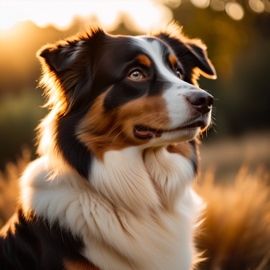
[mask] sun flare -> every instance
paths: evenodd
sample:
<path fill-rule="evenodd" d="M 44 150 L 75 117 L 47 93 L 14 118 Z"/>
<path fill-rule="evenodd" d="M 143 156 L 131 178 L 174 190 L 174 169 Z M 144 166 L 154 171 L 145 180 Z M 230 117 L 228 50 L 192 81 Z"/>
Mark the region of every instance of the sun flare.
<path fill-rule="evenodd" d="M 70 27 L 74 18 L 79 17 L 86 21 L 92 18 L 97 19 L 104 27 L 108 31 L 113 30 L 118 26 L 121 21 L 120 18 L 127 20 L 130 27 L 138 31 L 147 31 L 154 25 L 169 22 L 172 18 L 172 13 L 169 8 L 149 0 L 139 1 L 111 1 L 107 0 L 101 1 L 60 1 L 0 1 L 0 29 L 6 29 L 17 23 L 15 22 L 30 20 L 40 27 L 45 27 L 49 25 L 53 25 L 60 30 L 64 30 Z"/>

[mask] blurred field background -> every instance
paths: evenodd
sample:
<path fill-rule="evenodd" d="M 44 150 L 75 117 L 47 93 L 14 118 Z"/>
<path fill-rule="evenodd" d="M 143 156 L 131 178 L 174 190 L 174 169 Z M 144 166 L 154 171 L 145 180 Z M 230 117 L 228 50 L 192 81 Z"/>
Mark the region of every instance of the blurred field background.
<path fill-rule="evenodd" d="M 249 187 L 258 195 L 261 190 L 268 192 L 264 199 L 257 205 L 258 209 L 264 204 L 269 205 L 269 199 L 270 139 L 270 87 L 269 83 L 270 61 L 270 0 L 170 0 L 70 1 L 41 1 L 0 1 L 0 171 L 0 228 L 15 210 L 18 188 L 18 178 L 29 161 L 35 158 L 35 128 L 48 111 L 41 108 L 44 102 L 41 89 L 36 89 L 40 73 L 40 67 L 35 55 L 38 49 L 47 43 L 52 43 L 76 33 L 95 21 L 99 21 L 108 32 L 113 34 L 140 35 L 174 20 L 182 25 L 185 34 L 192 38 L 200 38 L 207 45 L 209 57 L 216 68 L 218 79 L 214 81 L 201 78 L 199 82 L 201 88 L 210 92 L 215 98 L 214 128 L 203 135 L 201 149 L 201 174 L 198 180 L 202 195 L 210 194 L 215 185 L 231 187 L 239 175 L 244 179 L 253 179 L 260 188 Z M 268 231 L 270 208 L 265 206 L 259 213 L 262 220 Z M 264 257 L 265 263 L 257 269 L 266 269 L 268 258 Z M 240 173 L 246 168 L 246 174 Z M 218 202 L 212 198 L 213 204 Z M 241 186 L 250 186 L 248 183 Z"/>

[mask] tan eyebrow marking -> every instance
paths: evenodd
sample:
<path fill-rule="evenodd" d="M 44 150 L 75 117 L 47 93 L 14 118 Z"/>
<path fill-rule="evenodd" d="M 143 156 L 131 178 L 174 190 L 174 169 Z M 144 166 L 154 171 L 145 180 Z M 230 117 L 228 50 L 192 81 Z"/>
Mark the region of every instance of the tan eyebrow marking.
<path fill-rule="evenodd" d="M 137 57 L 137 58 L 141 64 L 146 65 L 144 66 L 150 67 L 151 66 L 151 62 L 149 58 L 145 55 L 142 54 Z"/>
<path fill-rule="evenodd" d="M 173 69 L 175 69 L 176 64 L 177 62 L 177 58 L 172 54 L 169 55 L 169 60 L 171 64 Z"/>

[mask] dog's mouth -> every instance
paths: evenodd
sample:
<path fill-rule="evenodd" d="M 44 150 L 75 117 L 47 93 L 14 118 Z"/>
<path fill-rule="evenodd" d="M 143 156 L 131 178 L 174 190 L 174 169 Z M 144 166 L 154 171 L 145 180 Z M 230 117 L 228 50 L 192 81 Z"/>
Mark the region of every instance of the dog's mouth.
<path fill-rule="evenodd" d="M 142 125 L 136 125 L 133 131 L 135 137 L 141 139 L 149 139 L 155 137 L 161 137 L 164 132 L 168 132 L 179 131 L 187 129 L 197 128 L 199 127 L 202 129 L 206 127 L 206 123 L 204 121 L 200 120 L 189 124 L 173 129 L 169 130 L 161 129 L 154 129 L 148 126 Z"/>

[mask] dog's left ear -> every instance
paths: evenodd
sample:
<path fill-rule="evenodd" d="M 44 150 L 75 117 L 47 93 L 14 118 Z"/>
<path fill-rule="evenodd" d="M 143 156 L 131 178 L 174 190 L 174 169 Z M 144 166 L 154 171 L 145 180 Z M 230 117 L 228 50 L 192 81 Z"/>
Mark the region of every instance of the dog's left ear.
<path fill-rule="evenodd" d="M 207 48 L 200 40 L 196 39 L 189 39 L 182 34 L 181 29 L 178 25 L 172 24 L 163 31 L 152 35 L 160 39 L 172 48 L 178 59 L 183 66 L 184 70 L 184 81 L 191 83 L 198 86 L 197 79 L 199 78 L 200 74 L 207 78 L 212 79 L 216 79 L 216 72 L 214 67 L 208 58 L 207 53 Z"/>

